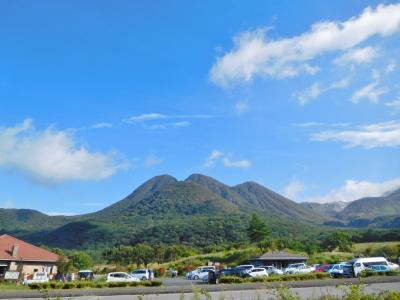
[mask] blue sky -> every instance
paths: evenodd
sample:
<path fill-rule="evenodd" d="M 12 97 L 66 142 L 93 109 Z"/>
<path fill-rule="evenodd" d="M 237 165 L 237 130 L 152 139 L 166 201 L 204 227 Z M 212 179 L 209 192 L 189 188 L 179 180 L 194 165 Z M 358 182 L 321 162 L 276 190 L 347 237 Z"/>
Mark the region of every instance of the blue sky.
<path fill-rule="evenodd" d="M 161 174 L 169 174 L 183 180 L 192 173 L 203 173 L 231 185 L 247 181 L 256 181 L 297 201 L 349 201 L 365 196 L 380 195 L 400 186 L 400 60 L 400 3 L 391 1 L 300 1 L 277 1 L 271 4 L 264 1 L 97 1 L 95 6 L 92 1 L 2 1 L 0 7 L 0 207 L 31 208 L 52 214 L 63 213 L 73 214 L 94 211 L 121 199 L 150 177 Z"/>

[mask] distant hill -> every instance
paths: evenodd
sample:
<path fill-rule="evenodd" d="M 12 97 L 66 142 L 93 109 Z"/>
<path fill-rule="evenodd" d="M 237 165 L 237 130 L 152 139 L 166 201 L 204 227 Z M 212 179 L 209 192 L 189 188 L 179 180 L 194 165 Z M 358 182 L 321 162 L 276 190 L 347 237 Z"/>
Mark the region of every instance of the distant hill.
<path fill-rule="evenodd" d="M 370 226 L 371 222 L 380 227 L 397 227 L 400 222 L 395 216 L 399 216 L 397 202 L 399 191 L 376 200 L 360 199 L 341 209 L 344 204 L 332 204 L 326 205 L 294 202 L 254 182 L 247 182 L 232 187 L 205 175 L 193 174 L 183 181 L 179 181 L 172 176 L 164 175 L 154 177 L 144 183 L 123 199 L 99 211 L 84 215 L 70 216 L 49 216 L 33 210 L 0 209 L 0 233 L 10 233 L 29 241 L 55 247 L 72 248 L 92 248 L 96 249 L 111 245 L 142 242 L 184 243 L 190 245 L 202 247 L 215 244 L 241 242 L 247 239 L 246 230 L 250 215 L 255 213 L 261 216 L 268 224 L 274 236 L 298 237 L 307 236 L 321 229 L 321 225 L 365 227 Z M 387 209 L 383 210 L 390 219 L 382 219 L 378 208 L 382 206 L 382 198 Z M 389 214 L 395 209 L 394 216 Z"/>
<path fill-rule="evenodd" d="M 299 204 L 304 207 L 321 215 L 322 215 L 333 218 L 337 218 L 338 214 L 342 211 L 347 207 L 348 203 L 339 201 L 339 202 L 318 203 L 316 202 L 303 202 Z"/>

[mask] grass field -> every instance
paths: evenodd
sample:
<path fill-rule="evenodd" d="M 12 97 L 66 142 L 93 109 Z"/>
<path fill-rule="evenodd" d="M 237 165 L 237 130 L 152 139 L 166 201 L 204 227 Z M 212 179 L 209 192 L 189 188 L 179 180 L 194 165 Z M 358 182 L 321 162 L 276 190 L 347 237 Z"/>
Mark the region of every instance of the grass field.
<path fill-rule="evenodd" d="M 17 284 L 12 282 L 0 282 L 0 292 L 3 291 L 26 290 L 28 289 L 28 287 L 21 284 Z"/>
<path fill-rule="evenodd" d="M 397 242 L 380 242 L 362 243 L 358 243 L 353 245 L 354 252 L 355 251 L 364 251 L 369 248 L 373 249 L 377 249 L 382 248 L 387 246 L 390 247 L 400 247 L 400 241 L 395 241 Z"/>

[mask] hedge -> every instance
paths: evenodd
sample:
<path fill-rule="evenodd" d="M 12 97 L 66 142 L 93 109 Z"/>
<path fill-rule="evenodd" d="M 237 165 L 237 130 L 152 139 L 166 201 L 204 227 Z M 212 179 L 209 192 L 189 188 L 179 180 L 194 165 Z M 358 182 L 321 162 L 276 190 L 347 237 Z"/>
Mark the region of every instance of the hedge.
<path fill-rule="evenodd" d="M 398 270 L 393 270 L 386 272 L 375 272 L 368 270 L 366 270 L 361 272 L 361 277 L 365 277 L 380 276 L 400 276 L 400 271 Z"/>
<path fill-rule="evenodd" d="M 41 283 L 35 283 L 29 284 L 29 288 L 37 290 L 56 289 L 72 289 L 76 288 L 80 289 L 87 288 L 110 288 L 133 287 L 157 287 L 162 285 L 162 282 L 157 280 L 152 281 L 134 282 L 98 282 L 84 281 L 66 282 L 67 283 L 53 281 L 55 282 Z"/>
<path fill-rule="evenodd" d="M 239 277 L 235 276 L 224 276 L 220 278 L 219 282 L 228 284 L 239 283 L 243 283 L 266 282 L 271 282 L 294 281 L 312 280 L 319 279 L 325 279 L 329 278 L 329 274 L 325 273 L 310 273 L 308 274 L 300 274 L 284 275 L 286 276 L 280 275 L 275 275 L 266 277 L 244 278 Z"/>

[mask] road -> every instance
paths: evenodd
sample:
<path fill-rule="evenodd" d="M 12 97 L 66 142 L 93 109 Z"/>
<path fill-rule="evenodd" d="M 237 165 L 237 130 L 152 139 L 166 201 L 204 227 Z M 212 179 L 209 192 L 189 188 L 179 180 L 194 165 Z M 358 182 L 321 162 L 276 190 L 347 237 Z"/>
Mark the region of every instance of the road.
<path fill-rule="evenodd" d="M 51 297 L 60 297 L 56 299 L 93 300 L 137 300 L 141 299 L 150 300 L 167 300 L 180 299 L 185 300 L 198 299 L 192 290 L 204 290 L 206 294 L 210 296 L 208 299 L 247 300 L 260 299 L 275 299 L 275 288 L 280 284 L 268 284 L 268 289 L 265 284 L 243 284 L 221 285 L 207 285 L 199 283 L 187 281 L 183 279 L 175 279 L 173 280 L 165 280 L 164 287 L 154 288 L 126 288 L 82 290 L 70 290 L 52 291 Z M 351 283 L 358 283 L 357 279 L 345 280 L 317 280 L 297 282 L 288 282 L 282 283 L 304 299 L 324 295 L 339 295 L 343 293 L 344 287 L 337 288 L 337 285 L 343 285 Z M 400 291 L 400 278 L 379 277 L 375 278 L 365 278 L 366 283 L 365 288 L 366 293 L 376 293 L 381 291 L 392 290 Z M 15 299 L 36 300 L 44 297 L 40 293 L 31 291 L 27 292 L 1 293 L 0 299 Z M 207 299 L 204 294 L 200 299 Z"/>

